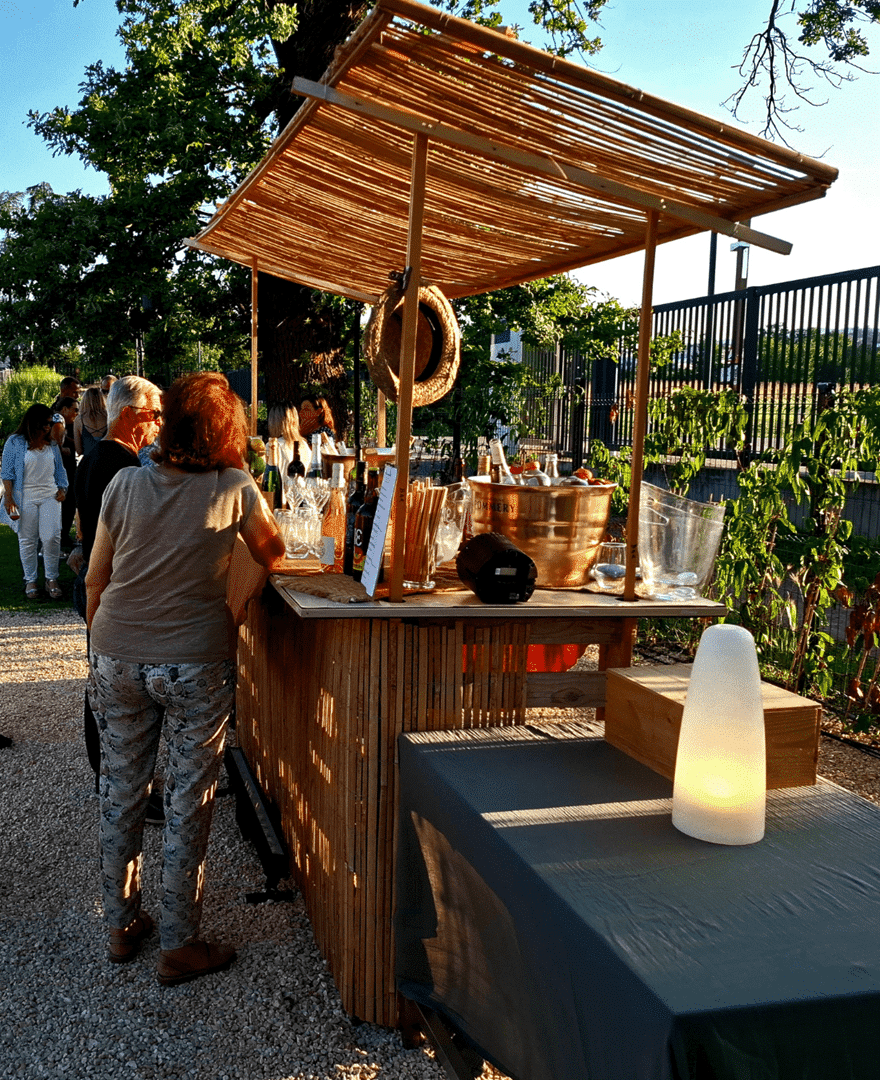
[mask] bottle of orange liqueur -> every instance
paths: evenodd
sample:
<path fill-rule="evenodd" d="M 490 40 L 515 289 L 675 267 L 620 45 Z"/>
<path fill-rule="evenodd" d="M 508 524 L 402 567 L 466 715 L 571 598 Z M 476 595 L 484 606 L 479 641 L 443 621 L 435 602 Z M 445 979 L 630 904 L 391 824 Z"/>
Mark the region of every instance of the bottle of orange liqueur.
<path fill-rule="evenodd" d="M 346 505 L 343 489 L 343 463 L 333 463 L 330 498 L 324 517 L 322 527 L 322 535 L 324 542 L 324 552 L 322 560 L 322 571 L 342 573 L 343 569 L 346 517 Z"/>

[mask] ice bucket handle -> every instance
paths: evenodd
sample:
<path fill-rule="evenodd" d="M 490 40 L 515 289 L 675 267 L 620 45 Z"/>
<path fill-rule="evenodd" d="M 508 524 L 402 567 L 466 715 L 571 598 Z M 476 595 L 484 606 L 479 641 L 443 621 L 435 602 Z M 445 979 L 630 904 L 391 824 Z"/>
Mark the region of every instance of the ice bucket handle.
<path fill-rule="evenodd" d="M 646 504 L 642 504 L 640 507 L 640 514 L 647 513 L 655 515 L 654 522 L 663 525 L 667 525 L 670 523 L 670 519 L 662 514 L 655 508 Z"/>

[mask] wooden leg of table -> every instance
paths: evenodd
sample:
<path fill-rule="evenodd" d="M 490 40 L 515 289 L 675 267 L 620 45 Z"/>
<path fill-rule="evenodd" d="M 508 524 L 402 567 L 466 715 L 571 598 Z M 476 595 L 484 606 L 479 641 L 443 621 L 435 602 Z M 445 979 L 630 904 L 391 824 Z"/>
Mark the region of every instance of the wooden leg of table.
<path fill-rule="evenodd" d="M 413 1014 L 417 1021 L 419 1033 L 424 1035 L 429 1040 L 437 1060 L 443 1069 L 448 1080 L 476 1080 L 483 1072 L 484 1062 L 478 1053 L 465 1043 L 461 1036 L 455 1031 L 436 1013 L 404 998 L 399 995 L 400 1008 L 401 1018 L 406 1007 L 408 1017 Z M 412 1048 L 420 1043 L 408 1043 L 406 1032 L 401 1023 L 401 1037 L 406 1048 Z"/>
<path fill-rule="evenodd" d="M 634 647 L 638 624 L 638 618 L 627 618 L 620 621 L 620 628 L 615 640 L 604 644 L 600 644 L 599 649 L 598 667 L 600 671 L 615 667 L 631 667 Z M 596 709 L 596 720 L 604 723 L 605 713 L 604 706 Z"/>
<path fill-rule="evenodd" d="M 415 1002 L 398 993 L 397 997 L 398 1007 L 398 1025 L 402 1043 L 405 1049 L 413 1049 L 422 1045 L 426 1039 L 422 1026 L 421 1012 Z"/>

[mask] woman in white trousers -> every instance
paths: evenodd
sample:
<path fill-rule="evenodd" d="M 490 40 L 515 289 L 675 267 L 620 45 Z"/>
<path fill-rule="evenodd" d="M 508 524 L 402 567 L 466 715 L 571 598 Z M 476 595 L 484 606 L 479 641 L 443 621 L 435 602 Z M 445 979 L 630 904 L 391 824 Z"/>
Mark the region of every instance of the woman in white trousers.
<path fill-rule="evenodd" d="M 1 470 L 4 489 L 2 520 L 18 532 L 20 557 L 24 574 L 26 596 L 30 599 L 38 598 L 38 552 L 42 545 L 46 588 L 51 599 L 61 599 L 62 591 L 58 580 L 61 532 L 61 504 L 66 496 L 68 481 L 59 448 L 51 437 L 53 415 L 48 406 L 37 403 L 28 409 L 15 433 L 9 437 L 3 449 Z"/>

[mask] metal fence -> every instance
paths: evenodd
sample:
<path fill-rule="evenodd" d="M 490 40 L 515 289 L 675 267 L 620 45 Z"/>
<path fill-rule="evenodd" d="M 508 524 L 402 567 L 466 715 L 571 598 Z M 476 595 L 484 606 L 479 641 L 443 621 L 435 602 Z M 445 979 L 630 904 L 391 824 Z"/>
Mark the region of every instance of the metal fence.
<path fill-rule="evenodd" d="M 873 385 L 880 379 L 880 266 L 704 297 L 655 307 L 653 318 L 653 336 L 669 336 L 678 331 L 682 344 L 666 365 L 651 372 L 650 396 L 664 397 L 685 386 L 707 389 L 735 388 L 744 395 L 749 416 L 746 439 L 754 452 L 781 446 L 786 432 L 793 424 L 812 417 L 823 389 Z M 532 396 L 526 411 L 539 439 L 555 446 L 560 455 L 581 464 L 594 438 L 615 449 L 631 444 L 637 356 L 633 346 L 621 346 L 617 359 L 592 360 L 573 351 L 524 348 L 524 361 L 542 375 L 559 374 L 564 388 L 558 397 Z M 716 457 L 725 458 L 725 450 L 718 448 Z"/>

